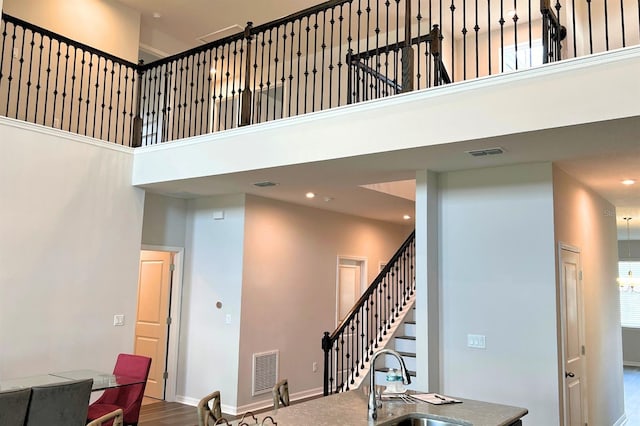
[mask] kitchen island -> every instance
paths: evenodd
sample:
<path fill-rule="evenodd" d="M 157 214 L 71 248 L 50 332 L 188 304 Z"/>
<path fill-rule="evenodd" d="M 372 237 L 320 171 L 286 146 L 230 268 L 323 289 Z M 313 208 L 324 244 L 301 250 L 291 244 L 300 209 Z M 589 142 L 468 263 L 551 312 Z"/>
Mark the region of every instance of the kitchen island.
<path fill-rule="evenodd" d="M 286 407 L 261 413 L 258 417 L 261 423 L 268 425 L 274 424 L 265 417 L 271 416 L 278 426 L 376 426 L 402 424 L 401 420 L 407 416 L 424 416 L 437 420 L 449 421 L 458 425 L 489 426 L 503 426 L 520 425 L 519 419 L 528 413 L 526 409 L 516 407 L 464 399 L 460 399 L 461 403 L 441 405 L 434 405 L 427 403 L 408 403 L 401 401 L 383 401 L 376 420 L 368 419 L 367 396 L 360 390 L 353 390 L 296 404 Z M 241 422 L 233 422 L 234 426 Z M 246 424 L 253 424 L 247 420 Z"/>

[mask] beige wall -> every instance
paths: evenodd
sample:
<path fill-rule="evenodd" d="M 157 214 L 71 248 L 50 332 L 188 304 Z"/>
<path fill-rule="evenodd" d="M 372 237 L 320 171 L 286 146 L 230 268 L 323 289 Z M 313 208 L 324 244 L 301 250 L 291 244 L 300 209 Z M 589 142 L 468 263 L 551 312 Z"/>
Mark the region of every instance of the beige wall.
<path fill-rule="evenodd" d="M 337 255 L 365 257 L 368 261 L 367 281 L 372 282 L 378 272 L 379 262 L 387 262 L 411 232 L 410 228 L 247 195 L 246 208 L 242 298 L 242 315 L 240 335 L 238 406 L 270 399 L 269 395 L 251 396 L 252 354 L 276 349 L 280 351 L 280 377 L 289 379 L 290 393 L 321 392 L 323 357 L 321 341 L 324 331 L 334 331 L 335 324 Z M 318 362 L 318 372 L 312 372 L 312 362 Z"/>
<path fill-rule="evenodd" d="M 0 117 L 0 242 L 0 379 L 82 368 L 111 371 L 118 352 L 132 352 L 137 302 L 137 281 L 144 192 L 131 186 L 132 152 L 109 144 L 93 143 L 87 139 Z M 113 314 L 125 314 L 125 326 L 113 327 Z"/>
<path fill-rule="evenodd" d="M 140 14 L 132 9 L 112 0 L 4 0 L 3 11 L 8 14 L 47 29 L 129 61 L 137 62 L 140 27 Z"/>
<path fill-rule="evenodd" d="M 187 200 L 183 199 L 168 197 L 151 193 L 147 193 L 145 197 L 144 216 L 142 232 L 142 244 L 181 247 L 185 247 L 185 237 L 187 206 Z"/>
<path fill-rule="evenodd" d="M 617 271 L 617 238 L 614 206 L 555 166 L 553 171 L 554 193 L 554 212 L 556 243 L 563 243 L 580 248 L 583 273 L 583 292 L 585 323 L 589 424 L 599 425 L 614 424 L 624 413 L 624 402 L 622 368 L 622 349 L 618 287 L 616 283 Z M 602 395 L 607 395 L 607 404 L 602 403 Z"/>

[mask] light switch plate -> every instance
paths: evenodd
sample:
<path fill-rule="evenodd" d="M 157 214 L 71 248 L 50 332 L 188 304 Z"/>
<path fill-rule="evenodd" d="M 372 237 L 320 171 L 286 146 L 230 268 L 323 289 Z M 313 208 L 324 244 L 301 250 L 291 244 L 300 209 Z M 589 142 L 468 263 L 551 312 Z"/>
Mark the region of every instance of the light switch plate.
<path fill-rule="evenodd" d="M 124 315 L 122 314 L 116 314 L 115 316 L 114 314 L 113 325 L 116 326 L 124 326 Z"/>
<path fill-rule="evenodd" d="M 485 349 L 486 347 L 486 339 L 485 335 L 481 335 L 469 334 L 467 336 L 467 346 L 471 348 Z"/>

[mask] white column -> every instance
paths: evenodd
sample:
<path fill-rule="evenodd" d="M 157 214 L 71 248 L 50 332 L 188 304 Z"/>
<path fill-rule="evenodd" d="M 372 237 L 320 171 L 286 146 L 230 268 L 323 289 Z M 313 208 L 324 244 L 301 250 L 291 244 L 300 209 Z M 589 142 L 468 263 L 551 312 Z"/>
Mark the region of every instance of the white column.
<path fill-rule="evenodd" d="M 415 229 L 416 235 L 416 335 L 417 389 L 431 391 L 440 391 L 440 333 L 438 251 L 438 175 L 434 172 L 423 170 L 416 173 Z"/>

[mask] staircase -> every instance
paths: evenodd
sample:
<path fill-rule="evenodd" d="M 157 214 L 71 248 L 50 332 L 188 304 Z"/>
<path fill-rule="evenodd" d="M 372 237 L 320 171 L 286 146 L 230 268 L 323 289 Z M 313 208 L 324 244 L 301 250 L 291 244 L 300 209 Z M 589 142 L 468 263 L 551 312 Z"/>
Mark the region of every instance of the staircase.
<path fill-rule="evenodd" d="M 410 376 L 412 377 L 412 384 L 405 387 L 412 389 L 415 384 L 414 378 L 416 377 L 416 334 L 415 307 L 409 309 L 393 335 L 385 347 L 394 350 L 399 353 L 402 357 Z M 376 376 L 376 384 L 384 385 L 386 379 L 386 374 L 389 368 L 399 368 L 398 362 L 392 355 L 385 355 L 383 359 L 379 359 L 376 364 L 375 372 Z"/>
<path fill-rule="evenodd" d="M 323 377 L 324 395 L 355 389 L 368 377 L 371 356 L 377 351 L 386 347 L 393 348 L 404 353 L 407 366 L 415 377 L 415 319 L 414 314 L 415 292 L 415 232 L 411 234 L 361 297 L 340 325 L 333 333 L 325 332 L 322 341 L 322 346 L 324 353 L 324 373 Z M 382 360 L 378 360 L 376 367 L 386 372 L 389 367 L 399 367 L 385 359 L 384 366 Z"/>

